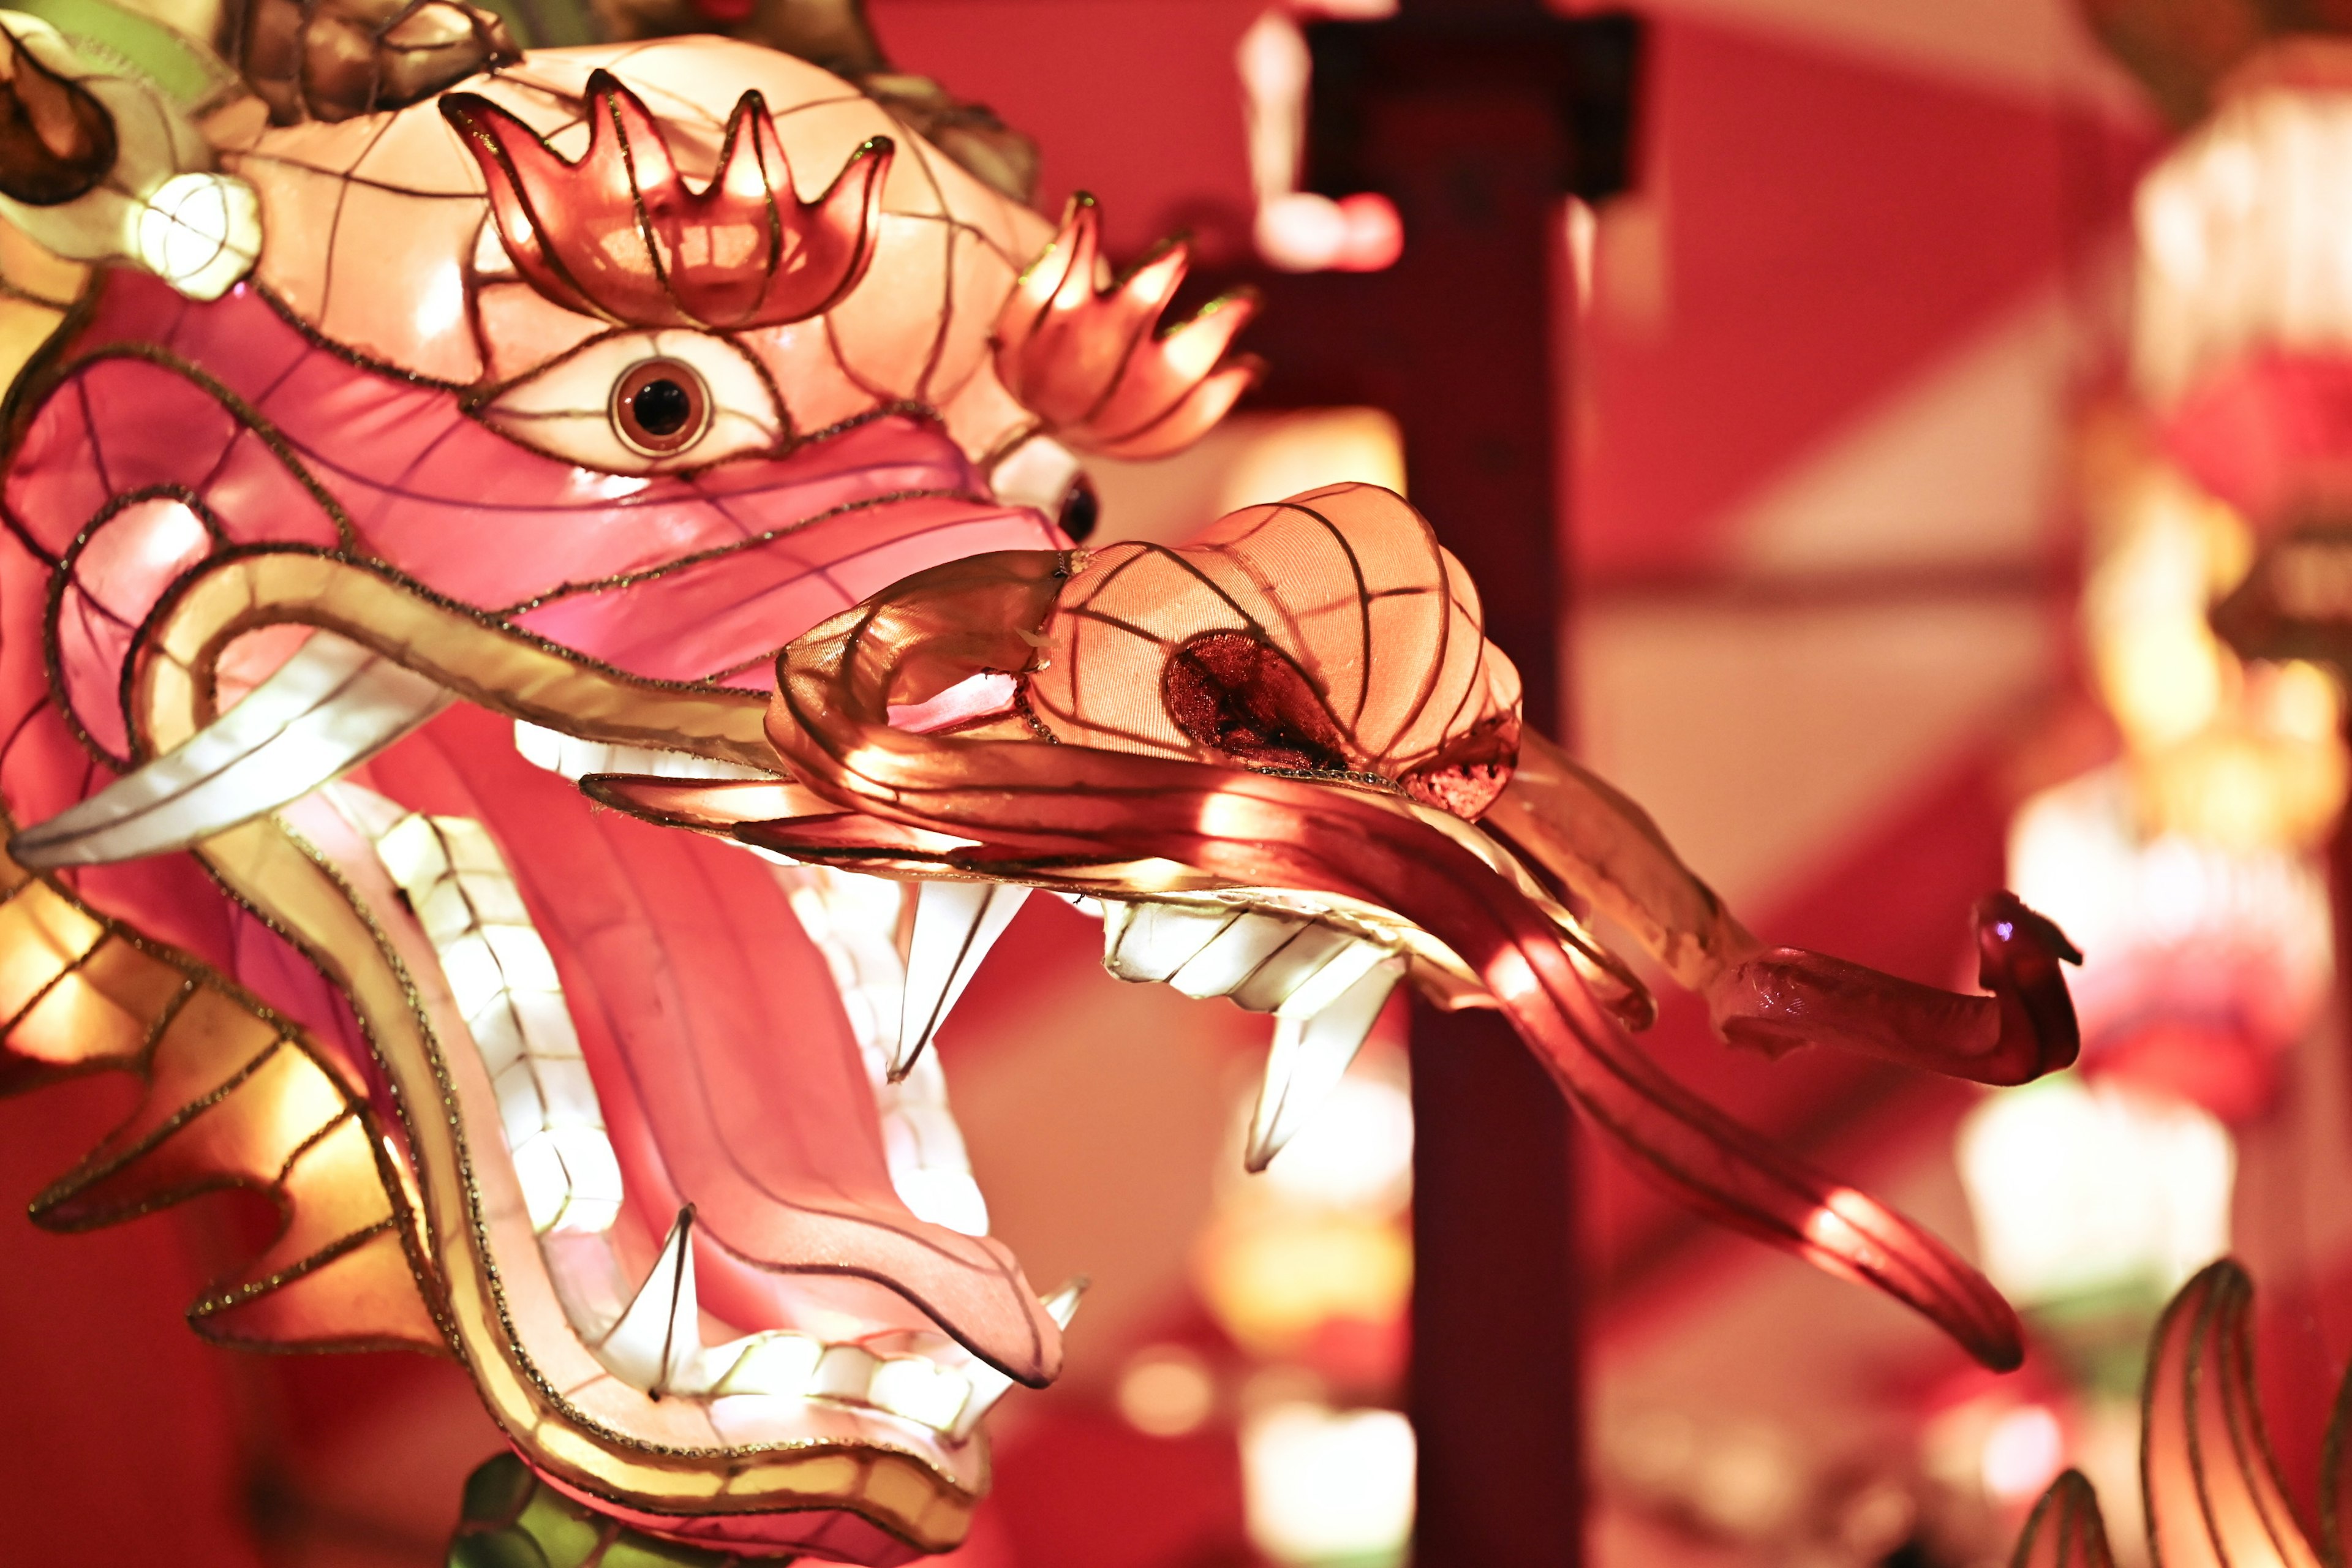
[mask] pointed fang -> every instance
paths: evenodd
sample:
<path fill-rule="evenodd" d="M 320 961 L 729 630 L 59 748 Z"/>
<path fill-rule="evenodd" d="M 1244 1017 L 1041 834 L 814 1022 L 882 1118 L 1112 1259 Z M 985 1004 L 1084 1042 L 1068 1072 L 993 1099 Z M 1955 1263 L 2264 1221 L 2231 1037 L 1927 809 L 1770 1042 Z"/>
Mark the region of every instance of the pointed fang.
<path fill-rule="evenodd" d="M 1403 960 L 1388 957 L 1315 1012 L 1303 1016 L 1286 1009 L 1278 1014 L 1276 1034 L 1244 1151 L 1244 1167 L 1252 1173 L 1262 1173 L 1344 1075 L 1381 1014 L 1403 971 Z"/>
<path fill-rule="evenodd" d="M 1042 1304 L 1059 1328 L 1066 1330 L 1073 1320 L 1084 1296 L 1091 1285 L 1090 1277 L 1081 1275 L 1073 1277 L 1049 1295 L 1042 1299 Z"/>
<path fill-rule="evenodd" d="M 1000 883 L 927 881 L 920 884 L 909 947 L 899 1037 L 888 1065 L 888 1077 L 893 1083 L 903 1079 L 952 1009 L 978 967 L 1026 900 L 1031 889 Z"/>
<path fill-rule="evenodd" d="M 991 1409 L 1013 1384 L 1013 1380 L 992 1367 L 976 1363 L 965 1373 L 971 1385 L 970 1394 L 951 1425 L 946 1430 L 949 1436 L 959 1443 L 970 1437 Z M 1059 1328 L 1066 1330 L 1092 1280 L 1087 1276 L 1075 1276 L 1040 1301 Z"/>
<path fill-rule="evenodd" d="M 609 1371 L 657 1401 L 674 1388 L 682 1388 L 702 1358 L 699 1314 L 691 1239 L 695 1209 L 689 1204 L 681 1209 L 650 1272 L 629 1306 L 595 1348 L 597 1356 Z"/>
<path fill-rule="evenodd" d="M 449 699 L 442 686 L 340 637 L 320 631 L 244 699 L 178 747 L 124 775 L 89 799 L 15 836 L 8 848 L 15 859 L 34 868 L 106 864 L 183 849 L 292 802 L 388 745 L 434 716 Z"/>

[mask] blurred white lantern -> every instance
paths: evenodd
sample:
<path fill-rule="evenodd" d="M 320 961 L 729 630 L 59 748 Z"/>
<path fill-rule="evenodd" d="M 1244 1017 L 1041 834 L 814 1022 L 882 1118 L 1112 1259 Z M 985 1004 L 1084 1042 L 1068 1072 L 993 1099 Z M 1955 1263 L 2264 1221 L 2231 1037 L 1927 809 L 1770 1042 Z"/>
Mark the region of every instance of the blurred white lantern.
<path fill-rule="evenodd" d="M 2134 341 L 2136 367 L 2144 386 L 2159 403 L 2174 400 L 2209 372 L 2263 350 L 2341 353 L 2352 349 L 2352 47 L 2333 40 L 2301 38 L 2270 47 L 2225 88 L 2220 108 L 2143 179 L 2136 200 L 2139 257 Z"/>
<path fill-rule="evenodd" d="M 1958 1151 L 1960 1172 L 1977 1224 L 1982 1263 L 1992 1280 L 2021 1305 L 2042 1305 L 2135 1289 L 2163 1298 L 2200 1266 L 2228 1250 L 2234 1152 L 2229 1133 L 2215 1119 L 2193 1106 L 2111 1083 L 2086 1085 L 2072 1074 L 1990 1095 L 1962 1123 Z"/>
<path fill-rule="evenodd" d="M 1242 1433 L 1246 1523 L 1253 1542 L 1276 1562 L 1296 1564 L 1398 1563 L 1403 1556 L 1414 1517 L 1415 1436 L 1404 1415 L 1385 1409 L 1338 1411 L 1310 1401 L 1276 1404 L 1248 1417 Z"/>

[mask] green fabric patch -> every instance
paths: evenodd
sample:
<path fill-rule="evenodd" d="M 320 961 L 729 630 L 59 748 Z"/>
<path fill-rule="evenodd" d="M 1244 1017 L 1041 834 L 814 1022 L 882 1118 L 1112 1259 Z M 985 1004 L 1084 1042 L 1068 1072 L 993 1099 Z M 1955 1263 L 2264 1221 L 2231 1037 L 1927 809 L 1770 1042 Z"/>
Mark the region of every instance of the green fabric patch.
<path fill-rule="evenodd" d="M 239 84 L 235 74 L 208 49 L 162 24 L 100 0 L 16 0 L 7 7 L 48 23 L 100 64 L 142 75 L 158 86 L 184 110 L 194 114 Z"/>

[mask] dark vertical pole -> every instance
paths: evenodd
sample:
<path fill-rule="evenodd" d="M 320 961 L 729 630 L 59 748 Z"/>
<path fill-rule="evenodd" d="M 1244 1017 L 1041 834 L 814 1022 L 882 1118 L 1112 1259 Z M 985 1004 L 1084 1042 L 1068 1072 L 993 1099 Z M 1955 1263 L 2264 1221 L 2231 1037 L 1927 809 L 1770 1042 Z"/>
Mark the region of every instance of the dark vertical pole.
<path fill-rule="evenodd" d="M 1417 1568 L 1569 1568 L 1581 1560 L 1580 1344 L 1569 1110 L 1549 1078 L 1495 1012 L 1442 1014 L 1423 1006 L 1413 1018 L 1411 1056 L 1415 1120 L 1415 1269 L 1409 1405 L 1420 1445 Z M 1556 503 L 1550 267 L 1559 208 L 1558 118 L 1539 94 L 1497 92 L 1465 76 L 1391 93 L 1368 131 L 1367 152 L 1402 215 L 1409 241 L 1391 284 L 1426 304 L 1394 321 L 1403 362 L 1418 368 L 1397 401 L 1413 498 L 1480 587 L 1489 637 L 1520 667 L 1531 724 L 1559 733 L 1558 628 L 1564 599 Z"/>
<path fill-rule="evenodd" d="M 1264 400 L 1279 405 L 1372 404 L 1394 414 L 1403 430 L 1411 495 L 1480 587 L 1489 636 L 1520 668 L 1529 722 L 1559 734 L 1559 629 L 1565 597 L 1556 468 L 1565 411 L 1556 399 L 1552 286 L 1564 195 L 1604 196 L 1623 185 L 1638 27 L 1622 16 L 1563 20 L 1531 0 L 1406 0 L 1400 15 L 1377 23 L 1318 23 L 1307 30 L 1314 58 L 1307 184 L 1329 195 L 1377 190 L 1396 202 L 1407 237 L 1399 265 L 1375 275 L 1256 276 L 1268 305 L 1251 343 L 1274 364 Z M 1411 1049 L 1416 1122 L 1415 1269 L 1409 1405 L 1420 1444 L 1417 1568 L 1571 1568 L 1581 1560 L 1580 1378 L 1570 1112 L 1549 1079 L 1495 1012 L 1442 1013 L 1416 1012 Z"/>
<path fill-rule="evenodd" d="M 1440 1014 L 1423 1006 L 1414 1016 L 1411 1054 L 1415 1124 L 1415 1267 L 1409 1407 L 1420 1445 L 1416 1568 L 1566 1568 L 1581 1562 L 1580 1370 L 1569 1113 L 1553 1085 L 1496 1013 Z"/>

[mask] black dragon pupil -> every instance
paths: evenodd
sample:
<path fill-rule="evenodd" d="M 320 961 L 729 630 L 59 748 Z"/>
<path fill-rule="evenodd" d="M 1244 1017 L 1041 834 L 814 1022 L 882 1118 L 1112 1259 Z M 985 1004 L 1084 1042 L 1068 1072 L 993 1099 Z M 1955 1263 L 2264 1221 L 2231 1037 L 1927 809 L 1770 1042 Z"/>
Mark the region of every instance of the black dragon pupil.
<path fill-rule="evenodd" d="M 677 381 L 667 378 L 654 379 L 635 391 L 630 402 L 631 412 L 640 427 L 648 435 L 659 437 L 674 435 L 686 426 L 693 413 L 691 394 Z"/>
<path fill-rule="evenodd" d="M 1089 479 L 1081 474 L 1075 481 L 1064 499 L 1058 521 L 1065 535 L 1075 542 L 1082 542 L 1094 532 L 1099 522 L 1101 504 L 1097 491 Z"/>

